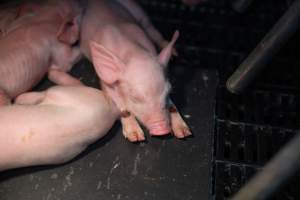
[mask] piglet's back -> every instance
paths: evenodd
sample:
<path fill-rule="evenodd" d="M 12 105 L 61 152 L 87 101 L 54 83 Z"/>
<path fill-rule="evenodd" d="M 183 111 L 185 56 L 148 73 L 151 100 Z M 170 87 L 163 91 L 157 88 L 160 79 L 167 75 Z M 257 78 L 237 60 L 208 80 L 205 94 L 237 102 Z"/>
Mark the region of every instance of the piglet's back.
<path fill-rule="evenodd" d="M 21 93 L 30 89 L 39 81 L 40 81 L 47 70 L 47 67 L 49 67 L 50 55 L 49 40 L 42 39 L 44 38 L 39 36 L 39 34 L 44 34 L 41 32 L 35 32 L 34 28 L 25 28 L 15 30 L 6 36 L 0 39 L 0 88 L 2 89 L 13 98 Z"/>
<path fill-rule="evenodd" d="M 81 49 L 84 54 L 91 60 L 89 44 L 91 40 L 99 42 L 108 40 L 103 38 L 106 37 L 112 38 L 113 36 L 107 35 L 104 30 L 108 27 L 117 27 L 119 30 L 123 24 L 129 24 L 135 22 L 134 18 L 133 18 L 123 6 L 114 0 L 89 0 L 82 22 L 81 35 Z"/>

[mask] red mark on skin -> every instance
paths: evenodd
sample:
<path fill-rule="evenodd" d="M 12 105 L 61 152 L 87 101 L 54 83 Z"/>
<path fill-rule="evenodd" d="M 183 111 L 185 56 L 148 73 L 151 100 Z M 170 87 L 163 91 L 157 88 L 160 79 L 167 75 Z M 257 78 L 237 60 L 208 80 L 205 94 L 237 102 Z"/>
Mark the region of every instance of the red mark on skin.
<path fill-rule="evenodd" d="M 127 118 L 131 116 L 131 113 L 129 111 L 125 110 L 121 112 L 121 117 L 123 118 Z"/>
<path fill-rule="evenodd" d="M 177 113 L 178 112 L 176 107 L 174 106 L 170 106 L 169 109 L 170 113 Z"/>

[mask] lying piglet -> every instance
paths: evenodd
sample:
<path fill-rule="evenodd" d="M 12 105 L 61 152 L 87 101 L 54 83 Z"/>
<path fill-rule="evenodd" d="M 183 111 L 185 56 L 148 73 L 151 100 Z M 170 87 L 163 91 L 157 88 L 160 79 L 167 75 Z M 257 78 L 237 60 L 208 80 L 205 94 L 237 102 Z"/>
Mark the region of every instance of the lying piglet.
<path fill-rule="evenodd" d="M 0 150 L 0 171 L 8 169 L 35 165 L 56 164 L 65 162 L 73 158 L 85 149 L 89 145 L 105 135 L 112 126 L 119 113 L 113 103 L 99 90 L 93 88 L 82 86 L 56 86 L 42 92 L 37 92 L 25 93 L 16 98 L 16 104 L 9 106 L 0 107 L 0 146 L 2 150 Z"/>
<path fill-rule="evenodd" d="M 1 37 L 0 44 L 0 105 L 9 104 L 11 100 L 20 94 L 29 90 L 38 83 L 47 72 L 53 70 L 69 71 L 74 63 L 79 59 L 80 55 L 79 48 L 72 48 L 72 45 L 78 40 L 79 34 L 79 19 L 81 16 L 81 10 L 76 3 L 70 0 L 58 1 L 49 1 L 44 4 L 37 4 L 35 7 L 29 6 L 23 11 L 21 16 L 15 20 L 7 28 L 5 36 Z"/>
<path fill-rule="evenodd" d="M 171 42 L 167 44 L 158 31 L 154 28 L 141 8 L 133 0 L 124 0 L 120 1 L 112 0 L 90 0 L 82 22 L 81 43 L 81 50 L 88 59 L 93 62 L 95 69 L 101 80 L 102 88 L 113 100 L 122 113 L 121 121 L 123 126 L 123 135 L 131 141 L 140 141 L 145 139 L 144 134 L 136 120 L 136 118 L 144 124 L 150 131 L 150 135 L 163 135 L 170 132 L 170 110 L 171 112 L 171 122 L 172 130 L 177 138 L 182 138 L 191 135 L 189 129 L 177 111 L 174 105 L 167 105 L 167 97 L 170 90 L 170 85 L 164 74 L 165 69 L 171 56 L 174 44 L 178 37 L 178 32 L 175 33 Z M 165 46 L 158 56 L 155 47 L 152 41 L 159 46 Z"/>

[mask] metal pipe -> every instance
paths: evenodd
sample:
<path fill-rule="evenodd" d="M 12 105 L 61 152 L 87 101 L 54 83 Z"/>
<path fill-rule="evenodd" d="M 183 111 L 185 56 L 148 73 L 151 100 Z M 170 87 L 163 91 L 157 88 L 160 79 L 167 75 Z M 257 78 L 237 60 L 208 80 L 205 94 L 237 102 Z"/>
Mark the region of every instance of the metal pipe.
<path fill-rule="evenodd" d="M 240 13 L 244 12 L 250 5 L 253 1 L 254 0 L 235 0 L 234 2 L 233 0 L 232 6 L 234 10 Z"/>
<path fill-rule="evenodd" d="M 262 171 L 258 172 L 253 179 L 248 182 L 231 200 L 264 200 L 271 197 L 272 194 L 279 189 L 279 187 L 283 185 L 291 176 L 295 174 L 300 167 L 300 133 L 295 138 L 290 141 L 264 168 Z"/>
<path fill-rule="evenodd" d="M 267 35 L 263 39 L 259 44 L 252 52 L 248 57 L 238 68 L 228 80 L 227 83 L 227 89 L 233 93 L 238 93 L 248 86 L 254 78 L 265 66 L 288 40 L 297 30 L 300 24 L 300 0 L 295 0 L 294 2 L 286 12 Z"/>

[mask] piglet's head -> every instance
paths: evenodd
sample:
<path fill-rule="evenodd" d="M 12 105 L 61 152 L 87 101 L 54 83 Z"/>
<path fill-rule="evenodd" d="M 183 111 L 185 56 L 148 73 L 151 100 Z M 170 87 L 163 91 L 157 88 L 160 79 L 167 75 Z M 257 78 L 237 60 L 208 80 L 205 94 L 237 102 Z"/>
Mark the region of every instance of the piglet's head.
<path fill-rule="evenodd" d="M 61 25 L 57 34 L 58 40 L 65 43 L 72 45 L 73 44 L 79 39 L 80 27 L 83 10 L 80 6 L 78 2 L 74 0 L 66 0 L 62 1 L 58 1 L 59 12 L 62 20 Z"/>
<path fill-rule="evenodd" d="M 37 3 L 25 3 L 20 7 L 19 12 L 20 17 L 27 14 L 35 14 L 35 20 L 41 22 L 41 23 L 48 22 L 54 23 L 58 25 L 57 34 L 57 39 L 61 42 L 71 45 L 75 43 L 79 38 L 80 26 L 82 14 L 82 9 L 77 1 L 73 0 L 49 0 L 49 1 Z"/>
<path fill-rule="evenodd" d="M 95 69 L 102 82 L 103 88 L 112 99 L 120 110 L 121 112 L 134 115 L 141 122 L 150 130 L 150 134 L 155 135 L 161 135 L 168 134 L 170 131 L 169 113 L 166 107 L 166 100 L 170 89 L 170 85 L 164 74 L 164 70 L 167 65 L 172 53 L 173 46 L 179 35 L 177 31 L 173 37 L 172 41 L 166 46 L 158 56 L 151 55 L 147 53 L 139 53 L 133 56 L 125 62 L 123 61 L 102 45 L 95 42 L 90 42 L 91 54 Z"/>

